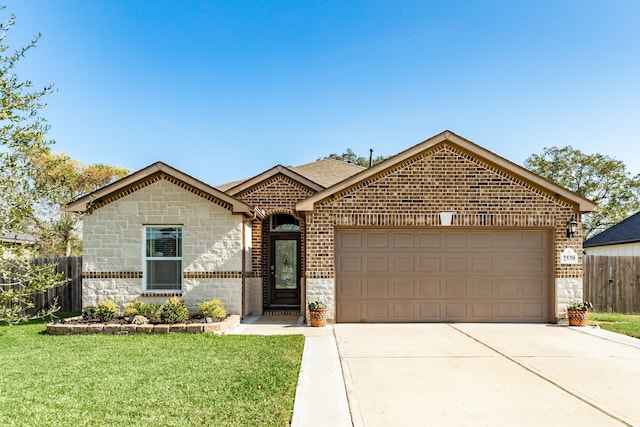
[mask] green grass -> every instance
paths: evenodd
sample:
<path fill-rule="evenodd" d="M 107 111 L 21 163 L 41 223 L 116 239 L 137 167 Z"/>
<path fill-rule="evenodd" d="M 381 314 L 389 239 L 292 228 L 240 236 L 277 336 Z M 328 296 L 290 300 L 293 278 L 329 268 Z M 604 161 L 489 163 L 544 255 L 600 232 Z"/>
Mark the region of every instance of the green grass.
<path fill-rule="evenodd" d="M 600 328 L 638 338 L 640 338 L 640 315 L 630 315 L 615 313 L 608 313 L 588 312 L 588 320 L 590 325 L 598 325 Z"/>
<path fill-rule="evenodd" d="M 288 426 L 291 417 L 304 340 L 302 335 L 280 336 L 219 336 L 203 334 L 50 336 L 45 333 L 45 325 L 41 322 L 12 326 L 0 326 L 0 426 L 239 426 L 247 425 Z"/>

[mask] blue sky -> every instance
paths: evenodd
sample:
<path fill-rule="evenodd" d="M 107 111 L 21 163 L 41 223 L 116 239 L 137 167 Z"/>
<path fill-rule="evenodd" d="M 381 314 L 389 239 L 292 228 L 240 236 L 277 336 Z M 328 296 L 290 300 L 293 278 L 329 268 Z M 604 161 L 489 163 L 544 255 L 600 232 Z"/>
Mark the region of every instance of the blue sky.
<path fill-rule="evenodd" d="M 631 174 L 640 174 L 640 2 L 632 0 L 430 1 L 319 1 L 307 0 L 239 1 L 5 0 L 4 20 L 13 12 L 18 18 L 6 41 L 12 48 L 23 44 L 40 31 L 42 40 L 19 65 L 19 76 L 41 86 L 53 81 L 58 92 L 47 97 L 48 108 L 41 113 L 51 124 L 50 137 L 57 142 L 53 148 L 87 164 L 104 163 L 136 170 L 160 160 L 212 185 L 255 175 L 275 165 L 299 165 L 350 148 L 362 155 L 392 155 L 448 129 L 518 164 L 547 146 L 571 145 L 586 152 L 606 154 L 625 161 Z"/>

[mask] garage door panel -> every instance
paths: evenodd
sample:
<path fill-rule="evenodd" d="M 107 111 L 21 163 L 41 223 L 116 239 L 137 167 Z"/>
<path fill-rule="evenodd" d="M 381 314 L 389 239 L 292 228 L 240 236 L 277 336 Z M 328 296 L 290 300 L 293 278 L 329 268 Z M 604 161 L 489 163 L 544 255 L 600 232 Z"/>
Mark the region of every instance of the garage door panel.
<path fill-rule="evenodd" d="M 419 232 L 417 241 L 418 239 L 419 248 L 441 248 L 441 241 L 442 235 L 438 232 Z"/>
<path fill-rule="evenodd" d="M 470 255 L 469 257 L 471 272 L 474 273 L 489 273 L 493 271 L 493 257 L 486 255 Z"/>
<path fill-rule="evenodd" d="M 362 295 L 364 298 L 379 299 L 385 299 L 389 297 L 389 288 L 387 279 L 369 279 L 364 282 L 363 287 Z"/>
<path fill-rule="evenodd" d="M 357 301 L 350 301 L 350 304 L 338 304 L 337 309 L 337 316 L 341 321 L 348 322 L 360 322 L 364 319 L 362 311 L 362 307 L 364 304 Z"/>
<path fill-rule="evenodd" d="M 544 305 L 536 302 L 531 303 L 523 303 L 519 306 L 521 306 L 521 318 L 533 320 L 538 319 L 545 314 L 545 309 Z"/>
<path fill-rule="evenodd" d="M 506 274 L 517 273 L 520 269 L 520 257 L 512 255 L 507 255 L 501 254 L 496 257 L 496 274 Z"/>
<path fill-rule="evenodd" d="M 365 261 L 365 271 L 368 273 L 378 273 L 376 272 L 384 273 L 388 272 L 389 269 L 388 264 L 388 257 L 383 255 L 377 256 L 369 255 L 371 256 L 366 256 Z"/>
<path fill-rule="evenodd" d="M 505 321 L 512 321 L 518 319 L 519 315 L 519 304 L 516 302 L 503 302 L 500 304 L 495 306 L 495 317 L 500 320 Z"/>
<path fill-rule="evenodd" d="M 496 297 L 501 298 L 516 298 L 520 296 L 520 287 L 521 285 L 519 279 L 515 277 L 502 277 L 495 280 L 496 286 Z"/>
<path fill-rule="evenodd" d="M 540 298 L 546 296 L 546 289 L 547 285 L 545 281 L 540 278 L 526 278 L 521 280 L 521 284 L 520 288 L 522 297 L 533 298 Z"/>
<path fill-rule="evenodd" d="M 342 272 L 357 273 L 363 272 L 363 264 L 364 266 L 363 260 L 361 256 L 341 256 L 337 261 L 337 267 L 338 271 Z"/>
<path fill-rule="evenodd" d="M 552 257 L 550 232 L 517 230 L 499 231 L 449 229 L 442 231 L 402 229 L 347 230 L 348 238 L 343 236 L 343 230 L 336 230 L 336 286 L 337 322 L 463 321 L 472 322 L 546 322 L 549 316 L 550 261 Z"/>
<path fill-rule="evenodd" d="M 522 248 L 529 249 L 538 249 L 544 252 L 546 251 L 548 246 L 547 241 L 547 235 L 543 233 L 524 233 L 522 236 Z"/>
<path fill-rule="evenodd" d="M 495 247 L 499 249 L 508 249 L 519 248 L 521 245 L 521 232 L 501 232 L 499 233 L 495 233 L 496 244 Z"/>
<path fill-rule="evenodd" d="M 362 248 L 362 233 L 355 231 L 341 231 L 338 236 L 336 240 L 341 248 L 346 249 L 351 248 L 355 248 L 357 249 Z"/>
<path fill-rule="evenodd" d="M 444 320 L 449 321 L 456 321 L 468 318 L 467 317 L 467 304 L 463 302 L 457 303 L 448 303 L 443 303 L 444 313 Z"/>
<path fill-rule="evenodd" d="M 472 298 L 485 298 L 494 296 L 493 282 L 490 278 L 474 278 L 470 280 L 470 292 L 469 296 Z"/>
<path fill-rule="evenodd" d="M 424 302 L 422 303 L 417 303 L 418 311 L 418 316 L 416 320 L 431 321 L 441 321 L 442 317 L 441 308 L 441 303 L 430 303 Z"/>
<path fill-rule="evenodd" d="M 452 255 L 446 254 L 442 257 L 444 264 L 444 272 L 449 273 L 459 273 L 466 272 L 467 268 L 467 258 L 464 254 L 462 255 Z"/>
<path fill-rule="evenodd" d="M 441 295 L 443 298 L 452 299 L 466 298 L 467 294 L 467 283 L 465 278 L 458 278 L 452 277 L 450 278 L 445 278 L 441 280 L 442 286 L 442 293 Z"/>
<path fill-rule="evenodd" d="M 443 233 L 444 237 L 444 248 L 463 248 L 467 247 L 467 235 L 464 233 Z"/>
<path fill-rule="evenodd" d="M 392 318 L 396 321 L 413 321 L 416 317 L 415 308 L 415 304 L 412 302 L 392 302 L 391 305 Z"/>
<path fill-rule="evenodd" d="M 542 254 L 538 256 L 530 256 L 522 259 L 521 268 L 522 273 L 544 273 L 546 269 L 545 267 L 546 265 L 545 258 Z"/>
<path fill-rule="evenodd" d="M 494 244 L 494 237 L 493 233 L 483 233 L 477 232 L 470 235 L 469 243 L 469 247 L 473 249 L 479 249 L 477 248 L 487 249 L 492 248 Z"/>
<path fill-rule="evenodd" d="M 415 293 L 415 297 L 420 300 L 425 299 L 433 299 L 437 298 L 441 295 L 440 284 L 440 279 L 437 277 L 420 277 L 417 279 L 418 283 Z"/>
<path fill-rule="evenodd" d="M 404 277 L 393 278 L 391 285 L 390 293 L 394 298 L 399 299 L 413 299 L 415 295 L 416 286 L 412 277 L 402 278 Z"/>
<path fill-rule="evenodd" d="M 366 246 L 369 248 L 389 248 L 389 237 L 388 233 L 384 232 L 371 232 L 366 235 Z"/>
<path fill-rule="evenodd" d="M 398 232 L 392 233 L 392 248 L 414 248 L 415 242 L 415 234 L 410 232 L 406 232 L 402 233 Z"/>
<path fill-rule="evenodd" d="M 388 304 L 386 301 L 377 301 L 373 302 L 369 301 L 363 308 L 363 313 L 365 317 L 363 317 L 369 321 L 378 322 L 384 321 L 393 320 L 389 315 Z"/>
<path fill-rule="evenodd" d="M 424 274 L 431 274 L 440 272 L 441 268 L 440 267 L 441 262 L 440 257 L 436 255 L 430 256 L 418 256 L 418 264 L 419 268 L 417 273 Z"/>
<path fill-rule="evenodd" d="M 363 280 L 360 278 L 342 278 L 336 282 L 336 293 L 341 296 L 347 298 L 358 298 L 362 295 L 363 291 L 362 284 Z"/>
<path fill-rule="evenodd" d="M 398 273 L 413 273 L 415 270 L 415 261 L 413 255 L 400 255 L 398 256 L 391 256 L 391 264 L 393 272 Z"/>
<path fill-rule="evenodd" d="M 470 303 L 470 319 L 460 319 L 463 320 L 468 320 L 480 322 L 485 321 L 483 322 L 490 321 L 493 317 L 493 304 L 489 303 Z"/>

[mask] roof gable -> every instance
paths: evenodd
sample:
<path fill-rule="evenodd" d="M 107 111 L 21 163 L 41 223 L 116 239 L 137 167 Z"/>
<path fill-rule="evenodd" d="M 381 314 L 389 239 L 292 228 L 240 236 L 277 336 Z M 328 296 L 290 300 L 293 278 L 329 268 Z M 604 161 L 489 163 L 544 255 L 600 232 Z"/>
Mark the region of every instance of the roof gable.
<path fill-rule="evenodd" d="M 322 190 L 324 187 L 313 181 L 290 169 L 282 165 L 278 165 L 254 177 L 240 182 L 234 186 L 225 190 L 225 193 L 229 195 L 234 196 L 271 178 L 281 174 L 311 189 L 315 192 Z"/>
<path fill-rule="evenodd" d="M 315 203 L 358 184 L 397 166 L 426 151 L 432 150 L 440 144 L 447 144 L 467 154 L 484 162 L 514 178 L 555 197 L 559 198 L 575 206 L 582 212 L 588 212 L 595 209 L 594 203 L 503 158 L 449 131 L 445 131 L 396 155 L 330 187 L 298 203 L 296 207 L 298 211 L 312 211 Z"/>
<path fill-rule="evenodd" d="M 355 164 L 349 163 L 331 158 L 326 158 L 309 163 L 292 167 L 287 167 L 278 165 L 254 177 L 227 183 L 216 186 L 220 191 L 228 192 L 228 194 L 237 194 L 256 184 L 277 174 L 282 173 L 316 191 L 324 189 L 360 172 L 366 168 Z"/>
<path fill-rule="evenodd" d="M 613 244 L 630 243 L 640 241 L 640 211 L 595 236 L 585 241 L 582 246 L 587 247 L 604 246 Z"/>
<path fill-rule="evenodd" d="M 180 171 L 162 162 L 157 162 L 76 200 L 67 205 L 67 210 L 75 212 L 85 212 L 94 210 L 151 184 L 161 179 L 167 180 L 191 192 L 220 205 L 230 210 L 234 213 L 241 213 L 251 217 L 256 213 L 253 208 L 243 202 Z"/>

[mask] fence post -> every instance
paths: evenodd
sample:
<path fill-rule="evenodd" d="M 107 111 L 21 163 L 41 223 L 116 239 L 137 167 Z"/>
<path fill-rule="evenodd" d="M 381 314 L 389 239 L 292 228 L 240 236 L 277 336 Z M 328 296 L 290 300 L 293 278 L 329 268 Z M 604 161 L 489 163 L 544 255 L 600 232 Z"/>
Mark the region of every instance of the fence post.
<path fill-rule="evenodd" d="M 614 278 L 613 277 L 611 262 L 613 257 L 607 257 L 608 273 L 607 292 L 607 296 L 606 300 L 607 304 L 607 312 L 611 313 L 613 310 L 613 294 L 612 296 Z"/>

